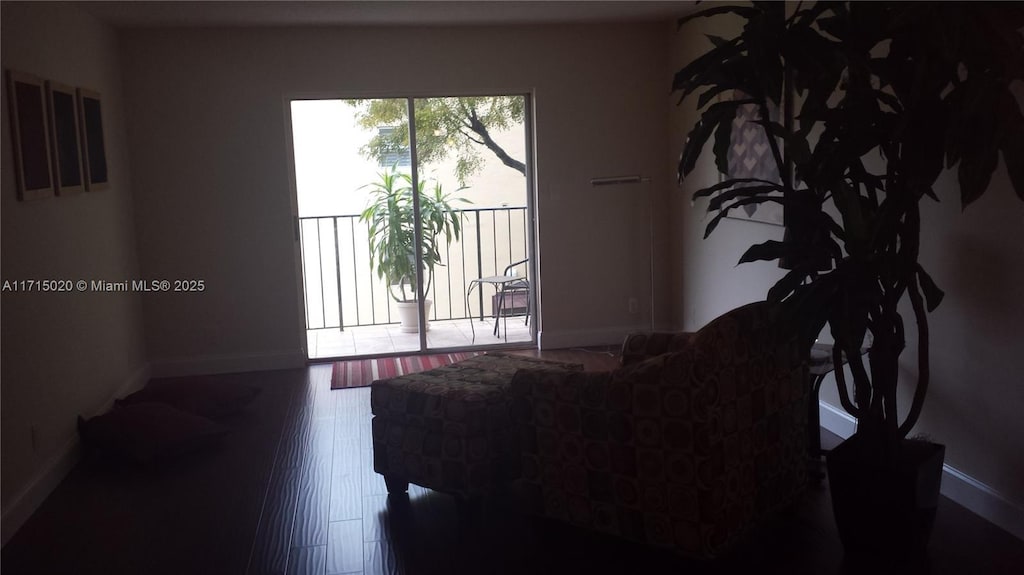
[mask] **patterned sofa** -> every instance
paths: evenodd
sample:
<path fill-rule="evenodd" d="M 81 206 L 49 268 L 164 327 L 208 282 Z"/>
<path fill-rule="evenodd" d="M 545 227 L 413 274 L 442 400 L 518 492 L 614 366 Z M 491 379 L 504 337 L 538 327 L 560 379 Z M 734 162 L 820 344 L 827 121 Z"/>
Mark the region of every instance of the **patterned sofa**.
<path fill-rule="evenodd" d="M 626 341 L 626 365 L 609 373 L 564 373 L 520 370 L 512 380 L 513 414 L 520 425 L 524 492 L 529 509 L 534 513 L 697 557 L 712 558 L 723 553 L 761 519 L 795 499 L 806 483 L 806 391 L 798 348 L 779 332 L 773 309 L 764 302 L 746 305 L 723 315 L 692 335 L 633 336 Z M 647 351 L 663 351 L 675 349 L 644 360 Z"/>
<path fill-rule="evenodd" d="M 519 453 L 516 428 L 510 417 L 509 387 L 514 374 L 521 369 L 531 369 L 536 373 L 561 373 L 567 370 L 581 370 L 583 366 L 502 353 L 488 353 L 428 371 L 373 382 L 371 386 L 372 432 L 374 470 L 384 476 L 390 494 L 406 492 L 409 482 L 466 499 L 485 494 L 501 483 L 519 477 Z"/>

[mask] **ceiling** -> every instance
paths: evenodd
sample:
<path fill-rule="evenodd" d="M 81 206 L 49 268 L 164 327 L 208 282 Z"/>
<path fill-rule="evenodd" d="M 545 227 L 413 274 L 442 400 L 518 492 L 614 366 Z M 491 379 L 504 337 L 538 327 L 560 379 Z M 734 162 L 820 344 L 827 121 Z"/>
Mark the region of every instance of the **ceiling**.
<path fill-rule="evenodd" d="M 299 0 L 295 1 L 95 1 L 72 2 L 115 28 L 170 27 L 282 26 L 453 25 L 483 25 L 577 23 L 619 21 L 668 20 L 694 10 L 695 2 L 691 0 L 671 1 L 510 1 L 504 0 L 446 1 L 438 0 L 372 1 L 362 0 L 316 1 Z"/>

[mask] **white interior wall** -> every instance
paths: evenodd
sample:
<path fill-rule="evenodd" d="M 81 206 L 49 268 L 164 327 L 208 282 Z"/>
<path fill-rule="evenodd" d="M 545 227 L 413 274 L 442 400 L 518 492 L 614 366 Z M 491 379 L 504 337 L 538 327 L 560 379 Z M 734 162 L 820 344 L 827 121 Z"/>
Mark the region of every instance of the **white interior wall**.
<path fill-rule="evenodd" d="M 197 358 L 211 365 L 232 366 L 261 357 L 284 366 L 301 358 L 302 320 L 295 277 L 284 103 L 289 96 L 382 96 L 528 92 L 534 95 L 537 194 L 542 342 L 546 347 L 615 342 L 629 329 L 649 325 L 649 317 L 627 311 L 630 296 L 647 304 L 650 291 L 649 260 L 634 257 L 649 250 L 646 198 L 637 187 L 591 188 L 591 177 L 620 173 L 653 175 L 652 190 L 666 187 L 661 161 L 668 132 L 664 103 L 668 47 L 663 23 L 551 27 L 241 29 L 139 30 L 125 33 L 123 44 L 138 215 L 140 260 L 144 277 L 205 278 L 208 290 L 201 294 L 155 296 L 146 300 L 147 342 L 156 366 L 182 369 Z"/>
<path fill-rule="evenodd" d="M 23 202 L 17 201 L 5 86 L 0 154 L 0 212 L 2 216 L 2 280 L 53 279 L 124 281 L 138 275 L 117 40 L 113 31 L 77 9 L 47 4 L 2 3 L 2 66 L 68 85 L 93 89 L 102 95 L 104 129 L 110 186 L 102 191 Z M 75 419 L 78 414 L 90 417 L 107 406 L 115 394 L 147 379 L 140 297 L 126 293 L 21 293 L 5 291 L 2 295 L 2 462 L 3 540 L 61 478 L 76 438 Z"/>

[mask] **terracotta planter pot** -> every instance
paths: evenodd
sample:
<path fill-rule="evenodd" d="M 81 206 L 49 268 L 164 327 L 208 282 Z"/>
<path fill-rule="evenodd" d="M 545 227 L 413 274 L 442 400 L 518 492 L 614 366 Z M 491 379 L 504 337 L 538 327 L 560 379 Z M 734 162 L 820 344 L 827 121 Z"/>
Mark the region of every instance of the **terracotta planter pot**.
<path fill-rule="evenodd" d="M 945 446 L 920 440 L 903 440 L 899 462 L 888 465 L 868 456 L 869 445 L 859 436 L 855 435 L 826 455 L 833 509 L 839 533 L 847 555 L 855 559 L 872 560 L 909 559 L 923 555 L 929 538 L 937 507 Z"/>

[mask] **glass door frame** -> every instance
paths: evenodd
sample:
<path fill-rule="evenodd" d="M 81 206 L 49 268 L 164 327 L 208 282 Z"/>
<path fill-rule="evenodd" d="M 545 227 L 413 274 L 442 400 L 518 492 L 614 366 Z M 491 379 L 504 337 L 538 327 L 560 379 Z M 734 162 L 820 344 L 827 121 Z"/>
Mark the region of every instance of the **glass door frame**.
<path fill-rule="evenodd" d="M 473 351 L 485 349 L 519 348 L 525 343 L 536 346 L 541 306 L 538 295 L 540 286 L 537 238 L 534 101 L 534 90 L 496 90 L 476 93 L 469 92 L 409 95 L 409 91 L 401 95 L 389 96 L 373 93 L 362 95 L 317 93 L 284 95 L 285 130 L 288 159 L 291 210 L 295 227 L 294 246 L 299 311 L 307 309 L 303 257 L 300 241 L 295 151 L 291 102 L 307 100 L 401 99 L 406 101 L 408 113 L 412 183 L 414 191 L 419 189 L 420 176 L 416 135 L 416 100 L 435 98 L 479 97 L 496 96 L 518 96 L 523 98 L 523 122 L 525 159 L 526 233 L 527 274 L 530 279 L 529 304 L 530 340 L 506 343 L 501 341 L 489 344 L 472 343 L 466 346 L 444 347 L 430 347 L 427 337 L 424 284 L 423 243 L 419 193 L 413 193 L 413 209 L 416 220 L 415 241 L 417 280 L 417 311 L 419 323 L 419 349 L 384 354 L 376 353 L 348 356 L 342 359 L 351 359 L 397 355 Z M 311 361 L 332 361 L 338 358 L 310 358 L 307 347 L 307 319 L 305 313 L 299 313 L 300 343 L 304 355 Z M 467 314 L 472 322 L 472 310 L 467 308 Z"/>

